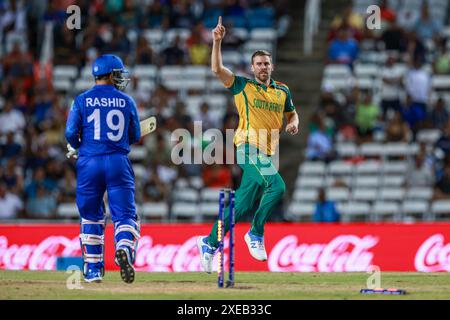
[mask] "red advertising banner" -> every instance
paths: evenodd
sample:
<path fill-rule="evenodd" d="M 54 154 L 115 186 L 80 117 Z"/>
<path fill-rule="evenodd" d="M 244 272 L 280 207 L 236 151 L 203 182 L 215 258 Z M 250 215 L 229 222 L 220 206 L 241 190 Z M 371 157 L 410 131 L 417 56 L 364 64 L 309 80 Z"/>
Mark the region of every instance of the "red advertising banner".
<path fill-rule="evenodd" d="M 249 224 L 237 224 L 235 232 L 235 267 L 237 271 L 310 272 L 338 272 L 367 271 L 372 264 L 384 271 L 450 272 L 450 223 L 420 224 L 267 224 L 265 231 L 265 241 L 268 258 L 267 262 L 258 262 L 251 257 L 243 238 L 249 228 Z M 20 224 L 15 225 L 0 225 L 0 269 L 55 270 L 57 257 L 72 256 L 81 256 L 79 240 L 79 226 L 75 224 Z M 138 271 L 159 272 L 174 272 L 201 271 L 196 241 L 197 236 L 208 234 L 211 226 L 207 224 L 146 224 L 141 227 L 141 238 L 139 242 L 135 266 Z M 113 261 L 114 251 L 112 226 L 108 225 L 105 238 L 106 260 L 106 269 L 117 269 Z M 226 251 L 225 260 L 229 257 Z"/>

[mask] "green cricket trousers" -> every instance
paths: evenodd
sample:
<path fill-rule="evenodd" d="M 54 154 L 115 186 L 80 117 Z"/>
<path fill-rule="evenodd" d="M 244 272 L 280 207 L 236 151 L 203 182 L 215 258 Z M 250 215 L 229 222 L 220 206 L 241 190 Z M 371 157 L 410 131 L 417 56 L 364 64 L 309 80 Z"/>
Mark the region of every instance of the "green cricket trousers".
<path fill-rule="evenodd" d="M 283 196 L 286 188 L 282 178 L 274 166 L 270 157 L 261 152 L 255 147 L 249 144 L 242 144 L 237 149 L 237 159 L 239 166 L 243 169 L 243 174 L 240 186 L 235 193 L 235 222 L 238 222 L 244 214 L 253 208 L 255 201 L 261 198 L 258 208 L 254 216 L 250 230 L 252 234 L 259 236 L 264 236 L 264 225 L 275 207 Z M 217 231 L 217 227 L 218 223 L 217 220 L 214 224 L 208 239 L 209 244 L 214 248 L 218 248 Z M 229 206 L 225 211 L 225 235 L 229 230 Z"/>

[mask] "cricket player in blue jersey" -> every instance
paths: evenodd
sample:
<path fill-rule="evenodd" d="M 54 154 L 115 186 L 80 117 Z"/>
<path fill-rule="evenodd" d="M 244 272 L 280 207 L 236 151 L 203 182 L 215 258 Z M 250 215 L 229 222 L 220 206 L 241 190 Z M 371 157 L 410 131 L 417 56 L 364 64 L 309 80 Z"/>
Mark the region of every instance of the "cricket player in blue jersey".
<path fill-rule="evenodd" d="M 120 58 L 113 55 L 102 55 L 94 61 L 92 71 L 96 84 L 93 88 L 81 94 L 75 98 L 68 117 L 65 134 L 68 144 L 68 157 L 78 157 L 77 166 L 77 195 L 76 200 L 81 218 L 81 228 L 80 237 L 84 266 L 83 274 L 86 282 L 101 282 L 104 274 L 104 250 L 105 206 L 103 200 L 104 192 L 108 191 L 109 207 L 114 225 L 115 261 L 120 267 L 121 279 L 127 283 L 133 282 L 135 277 L 134 263 L 137 244 L 140 234 L 134 199 L 135 186 L 133 169 L 127 155 L 130 150 L 130 145 L 138 141 L 141 135 L 138 112 L 135 103 L 132 98 L 122 92 L 128 83 L 127 72 Z"/>

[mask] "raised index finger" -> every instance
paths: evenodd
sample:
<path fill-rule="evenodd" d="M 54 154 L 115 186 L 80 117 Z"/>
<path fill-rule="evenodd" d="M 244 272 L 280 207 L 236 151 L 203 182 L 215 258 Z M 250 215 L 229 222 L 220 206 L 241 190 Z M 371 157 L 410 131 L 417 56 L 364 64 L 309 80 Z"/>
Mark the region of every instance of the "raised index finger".
<path fill-rule="evenodd" d="M 221 26 L 222 24 L 222 18 L 220 15 L 218 18 L 218 25 Z"/>

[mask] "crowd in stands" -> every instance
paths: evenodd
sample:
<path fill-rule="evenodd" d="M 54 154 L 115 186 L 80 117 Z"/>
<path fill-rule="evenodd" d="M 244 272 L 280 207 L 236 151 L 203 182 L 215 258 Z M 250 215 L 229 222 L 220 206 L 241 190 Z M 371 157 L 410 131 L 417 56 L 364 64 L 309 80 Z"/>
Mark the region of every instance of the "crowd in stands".
<path fill-rule="evenodd" d="M 244 43 L 235 30 L 258 28 L 277 28 L 278 17 L 286 15 L 285 1 L 253 0 L 88 0 L 0 0 L 0 208 L 0 219 L 29 218 L 57 218 L 56 208 L 59 203 L 75 202 L 76 186 L 76 161 L 65 159 L 66 143 L 64 136 L 65 123 L 72 98 L 71 91 L 56 89 L 52 80 L 52 71 L 55 66 L 62 65 L 76 66 L 79 71 L 88 66 L 100 54 L 108 53 L 120 56 L 127 66 L 144 65 L 166 66 L 171 65 L 200 65 L 209 66 L 210 52 L 210 29 L 216 25 L 218 16 L 222 15 L 228 31 L 223 50 L 237 50 Z M 170 159 L 170 132 L 178 128 L 193 130 L 193 121 L 203 121 L 203 130 L 210 128 L 235 128 L 237 116 L 231 97 L 227 95 L 227 108 L 223 118 L 214 117 L 207 102 L 202 105 L 196 118 L 187 113 L 184 98 L 177 92 L 157 83 L 154 89 L 139 89 L 134 78 L 127 91 L 136 99 L 141 115 L 153 114 L 158 117 L 158 131 L 139 143 L 148 150 L 143 164 L 146 171 L 139 176 L 144 179 L 137 186 L 137 201 L 169 201 L 175 182 L 181 177 L 202 176 L 203 186 L 236 186 L 240 172 L 232 167 L 219 165 L 210 167 L 199 165 L 174 166 Z M 81 30 L 67 29 L 66 20 L 69 15 L 65 10 L 72 4 L 79 5 L 81 14 Z M 46 47 L 44 43 L 46 26 L 49 22 L 53 22 L 52 31 L 53 45 L 52 60 L 42 61 Z M 152 46 L 145 34 L 149 30 L 162 30 L 163 39 L 157 47 Z M 171 30 L 181 28 L 189 31 L 188 37 L 177 36 L 170 40 L 164 36 Z"/>
<path fill-rule="evenodd" d="M 411 145 L 417 142 L 420 146 L 419 152 L 414 155 L 413 164 L 405 183 L 404 187 L 431 186 L 435 188 L 434 199 L 450 199 L 450 128 L 448 92 L 437 90 L 433 84 L 433 77 L 443 75 L 450 75 L 450 56 L 447 35 L 444 31 L 448 21 L 448 4 L 444 1 L 414 1 L 415 7 L 408 1 L 381 0 L 370 2 L 379 6 L 381 21 L 380 28 L 369 29 L 366 25 L 368 14 L 357 10 L 357 4 L 361 3 L 360 8 L 366 10 L 367 1 L 356 1 L 332 21 L 328 38 L 328 48 L 327 67 L 329 71 L 337 66 L 348 66 L 349 84 L 338 88 L 333 85 L 334 81 L 323 81 L 320 105 L 310 124 L 310 132 L 306 153 L 306 160 L 330 162 L 343 159 L 337 152 L 336 145 L 345 142 L 350 142 L 360 146 L 366 143 L 384 143 L 403 142 Z M 418 139 L 418 134 L 426 129 L 441 130 L 440 138 L 430 145 Z M 432 15 L 431 10 L 438 5 L 441 11 L 440 19 Z M 358 157 L 350 160 L 356 163 L 365 159 Z M 368 84 L 363 82 L 370 77 Z M 367 73 L 362 75 L 364 67 Z M 324 78 L 328 77 L 326 69 Z M 390 160 L 403 160 L 399 158 Z"/>

